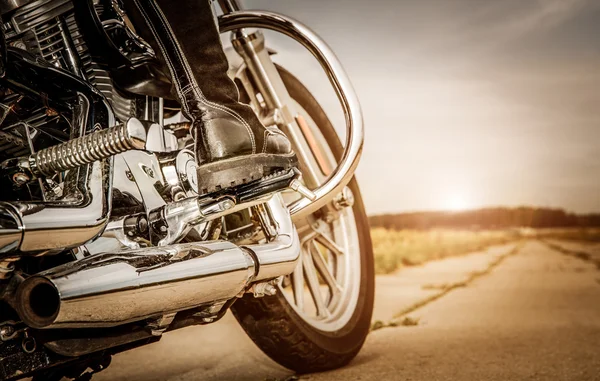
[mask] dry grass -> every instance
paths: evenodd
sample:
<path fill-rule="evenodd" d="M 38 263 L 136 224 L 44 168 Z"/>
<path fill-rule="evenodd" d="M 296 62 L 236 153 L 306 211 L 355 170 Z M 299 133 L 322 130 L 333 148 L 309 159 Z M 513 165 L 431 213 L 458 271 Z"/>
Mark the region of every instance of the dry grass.
<path fill-rule="evenodd" d="M 516 231 L 482 231 L 460 230 L 449 230 L 439 229 L 426 231 L 406 230 L 398 231 L 381 228 L 374 228 L 371 232 L 373 241 L 375 260 L 375 266 L 377 274 L 384 274 L 393 272 L 403 266 L 420 264 L 430 260 L 466 254 L 470 252 L 482 250 L 490 246 L 508 243 L 521 237 Z"/>
<path fill-rule="evenodd" d="M 540 229 L 533 231 L 532 235 L 537 238 L 544 239 L 558 239 L 578 241 L 594 243 L 600 243 L 600 228 L 570 228 L 568 229 Z"/>

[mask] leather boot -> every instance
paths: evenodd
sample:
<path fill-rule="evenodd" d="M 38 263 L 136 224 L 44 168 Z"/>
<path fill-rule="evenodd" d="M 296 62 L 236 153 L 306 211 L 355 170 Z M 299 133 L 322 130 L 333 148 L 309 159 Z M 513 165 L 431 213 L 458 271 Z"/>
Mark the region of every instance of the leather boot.
<path fill-rule="evenodd" d="M 183 114 L 192 121 L 192 131 L 195 135 L 196 155 L 198 167 L 198 181 L 200 195 L 259 179 L 275 172 L 297 166 L 297 159 L 286 136 L 276 127 L 265 128 L 250 107 L 238 101 L 238 90 L 234 82 L 227 76 L 228 64 L 220 39 L 211 6 L 208 0 L 129 0 L 126 5 L 135 25 L 139 19 L 147 25 L 147 31 L 137 30 L 143 38 L 151 32 L 148 40 L 170 74 L 173 84 L 174 97 L 181 103 Z"/>

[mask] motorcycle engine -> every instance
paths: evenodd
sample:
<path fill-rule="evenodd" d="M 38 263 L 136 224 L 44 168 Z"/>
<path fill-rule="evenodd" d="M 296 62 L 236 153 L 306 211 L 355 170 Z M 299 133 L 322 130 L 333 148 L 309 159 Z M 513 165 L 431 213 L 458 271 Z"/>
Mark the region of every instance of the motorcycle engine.
<path fill-rule="evenodd" d="M 109 73 L 93 59 L 75 19 L 74 9 L 72 0 L 0 0 L 0 9 L 7 46 L 19 49 L 23 49 L 58 68 L 65 70 L 90 83 L 104 94 L 111 106 L 117 120 L 123 121 L 137 114 L 135 108 L 143 108 L 140 98 L 147 104 L 148 98 L 130 94 L 126 95 L 116 89 Z M 0 86 L 0 162 L 13 157 L 28 155 L 40 149 L 68 140 L 71 133 L 71 127 L 67 119 L 40 101 L 26 98 Z M 100 19 L 110 18 L 112 7 L 111 1 L 93 0 L 93 6 Z M 40 197 L 40 193 L 28 186 L 27 195 L 9 195 L 20 199 L 24 197 L 35 199 Z"/>

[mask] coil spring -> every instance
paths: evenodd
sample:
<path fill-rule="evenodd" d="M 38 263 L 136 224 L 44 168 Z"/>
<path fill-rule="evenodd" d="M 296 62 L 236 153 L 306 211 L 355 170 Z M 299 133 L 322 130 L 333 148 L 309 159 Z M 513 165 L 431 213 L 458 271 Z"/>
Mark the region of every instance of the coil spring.
<path fill-rule="evenodd" d="M 92 133 L 49 148 L 43 149 L 28 157 L 31 168 L 34 173 L 48 176 L 57 173 L 76 168 L 133 149 L 144 149 L 146 140 L 146 131 L 142 123 L 135 118 L 131 118 L 126 123 Z"/>

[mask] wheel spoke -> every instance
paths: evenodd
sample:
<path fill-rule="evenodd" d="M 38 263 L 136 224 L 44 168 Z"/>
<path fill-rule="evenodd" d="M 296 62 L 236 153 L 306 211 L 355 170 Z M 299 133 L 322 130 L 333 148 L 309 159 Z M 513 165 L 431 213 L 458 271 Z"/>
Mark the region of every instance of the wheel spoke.
<path fill-rule="evenodd" d="M 328 249 L 334 254 L 339 256 L 344 254 L 344 250 L 337 245 L 333 240 L 326 235 L 324 234 L 318 234 L 314 239 Z"/>
<path fill-rule="evenodd" d="M 315 241 L 311 241 L 312 250 L 310 250 L 312 256 L 313 262 L 317 271 L 319 272 L 322 278 L 328 286 L 333 296 L 341 292 L 341 288 L 337 283 L 326 262 Z"/>
<path fill-rule="evenodd" d="M 304 282 L 303 265 L 302 261 L 298 261 L 298 263 L 295 269 L 291 275 L 292 281 L 292 287 L 294 298 L 295 303 L 298 308 L 303 311 L 304 309 Z"/>
<path fill-rule="evenodd" d="M 308 254 L 302 256 L 303 265 L 308 287 L 314 302 L 315 306 L 317 310 L 317 316 L 325 317 L 329 315 L 329 311 L 327 309 L 321 292 L 318 278 L 312 258 L 312 256 Z"/>

